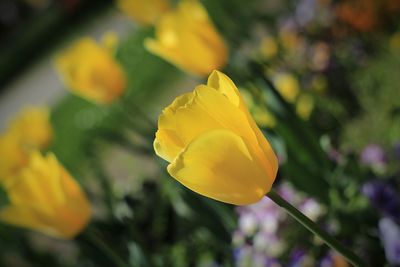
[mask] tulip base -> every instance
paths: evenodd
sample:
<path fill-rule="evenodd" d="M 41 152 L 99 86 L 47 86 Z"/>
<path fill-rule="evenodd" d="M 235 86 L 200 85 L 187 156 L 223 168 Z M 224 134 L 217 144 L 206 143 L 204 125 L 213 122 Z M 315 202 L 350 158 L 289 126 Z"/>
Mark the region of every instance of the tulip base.
<path fill-rule="evenodd" d="M 359 257 L 350 250 L 344 246 L 337 240 L 329 234 L 323 230 L 316 224 L 284 199 L 278 194 L 272 190 L 266 194 L 271 200 L 284 209 L 285 209 L 288 214 L 310 231 L 321 239 L 331 248 L 336 251 L 344 257 L 351 264 L 356 267 L 363 267 L 367 266 Z"/>

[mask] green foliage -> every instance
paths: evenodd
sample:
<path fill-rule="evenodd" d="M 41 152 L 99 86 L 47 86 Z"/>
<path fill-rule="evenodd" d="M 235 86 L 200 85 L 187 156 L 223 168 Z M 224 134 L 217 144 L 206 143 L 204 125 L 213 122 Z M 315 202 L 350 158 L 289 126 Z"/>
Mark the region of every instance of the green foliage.
<path fill-rule="evenodd" d="M 386 147 L 393 145 L 400 140 L 400 99 L 399 94 L 400 90 L 400 86 L 397 80 L 400 67 L 400 56 L 383 50 L 368 61 L 365 66 L 353 74 L 351 79 L 354 83 L 354 90 L 361 105 L 362 113 L 357 114 L 355 118 L 344 124 L 343 134 L 341 138 L 343 146 L 359 150 L 370 143 L 374 143 L 382 145 Z"/>

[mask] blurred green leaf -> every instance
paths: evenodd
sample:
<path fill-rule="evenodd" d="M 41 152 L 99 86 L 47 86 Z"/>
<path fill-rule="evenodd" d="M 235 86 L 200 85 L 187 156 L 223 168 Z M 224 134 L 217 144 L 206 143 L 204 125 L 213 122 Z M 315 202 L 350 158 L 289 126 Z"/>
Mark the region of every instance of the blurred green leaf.
<path fill-rule="evenodd" d="M 145 267 L 149 266 L 149 265 L 143 252 L 141 248 L 136 243 L 131 241 L 128 245 L 129 255 L 129 263 L 131 266 L 138 267 Z"/>

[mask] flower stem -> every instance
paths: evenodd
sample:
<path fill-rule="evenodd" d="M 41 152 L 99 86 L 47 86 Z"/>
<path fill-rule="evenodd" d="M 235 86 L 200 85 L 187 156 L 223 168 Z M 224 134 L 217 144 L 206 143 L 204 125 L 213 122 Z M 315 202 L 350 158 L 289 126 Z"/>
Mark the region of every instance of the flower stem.
<path fill-rule="evenodd" d="M 90 245 L 96 249 L 102 254 L 106 256 L 113 264 L 113 266 L 118 267 L 130 267 L 130 265 L 123 260 L 113 249 L 93 232 L 89 230 L 82 234 L 82 238 L 86 240 Z"/>
<path fill-rule="evenodd" d="M 351 264 L 356 267 L 363 267 L 367 266 L 359 257 L 350 250 L 344 246 L 337 240 L 329 234 L 323 230 L 316 224 L 284 199 L 278 194 L 272 190 L 266 195 L 272 200 L 281 207 L 286 210 L 287 213 L 300 223 L 306 228 L 321 239 L 331 248 L 335 250 L 343 256 Z"/>

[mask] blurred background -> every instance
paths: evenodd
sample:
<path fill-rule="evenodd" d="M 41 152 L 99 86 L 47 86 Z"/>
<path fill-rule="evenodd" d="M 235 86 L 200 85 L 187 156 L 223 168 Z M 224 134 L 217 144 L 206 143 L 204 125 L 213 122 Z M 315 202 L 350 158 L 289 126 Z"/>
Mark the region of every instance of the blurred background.
<path fill-rule="evenodd" d="M 152 147 L 158 115 L 175 97 L 205 82 L 212 69 L 219 69 L 228 75 L 239 88 L 253 116 L 279 157 L 280 168 L 275 187 L 282 196 L 359 255 L 371 266 L 400 266 L 400 85 L 398 78 L 400 67 L 400 2 L 396 0 L 248 0 L 211 0 L 195 1 L 202 8 L 180 7 L 183 1 L 97 0 L 0 0 L 0 137 L 5 140 L 17 117 L 26 116 L 25 132 L 35 131 L 40 127 L 31 110 L 39 107 L 48 109 L 52 136 L 41 153 L 52 151 L 60 163 L 82 187 L 92 207 L 90 224 L 72 240 L 62 240 L 5 222 L 0 222 L 0 266 L 20 267 L 31 266 L 213 266 L 304 266 L 339 267 L 351 265 L 294 221 L 267 198 L 254 205 L 236 207 L 202 197 L 183 187 L 166 173 L 167 163 L 155 156 Z M 4 176 L 14 150 L 0 139 L 0 178 Z M 176 58 L 161 46 L 187 41 L 187 45 L 178 45 L 177 52 L 187 53 Z M 13 200 L 1 191 L 0 210 Z M 174 12 L 180 17 L 176 23 L 167 23 L 166 17 Z M 150 40 L 158 40 L 160 47 L 150 46 Z M 209 55 L 213 64 L 206 64 Z M 194 26 L 198 19 L 202 24 Z"/>

